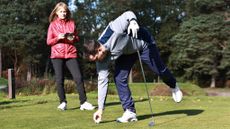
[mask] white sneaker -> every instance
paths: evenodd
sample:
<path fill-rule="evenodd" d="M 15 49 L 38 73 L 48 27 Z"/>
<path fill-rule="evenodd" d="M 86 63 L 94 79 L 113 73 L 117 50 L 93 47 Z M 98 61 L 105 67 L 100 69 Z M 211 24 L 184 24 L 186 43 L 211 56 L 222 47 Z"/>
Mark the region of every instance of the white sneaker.
<path fill-rule="evenodd" d="M 96 109 L 94 108 L 96 107 L 91 104 L 87 102 L 85 102 L 80 106 L 80 110 L 91 110 Z"/>
<path fill-rule="evenodd" d="M 66 110 L 67 108 L 67 103 L 66 102 L 62 102 L 57 108 L 61 110 Z"/>
<path fill-rule="evenodd" d="M 175 88 L 171 88 L 172 92 L 172 97 L 174 101 L 178 103 L 181 102 L 182 98 L 183 98 L 183 94 L 177 85 Z"/>
<path fill-rule="evenodd" d="M 128 110 L 127 110 L 123 113 L 122 117 L 116 119 L 118 120 L 115 121 L 122 123 L 132 122 L 137 121 L 136 115 L 137 114 Z"/>

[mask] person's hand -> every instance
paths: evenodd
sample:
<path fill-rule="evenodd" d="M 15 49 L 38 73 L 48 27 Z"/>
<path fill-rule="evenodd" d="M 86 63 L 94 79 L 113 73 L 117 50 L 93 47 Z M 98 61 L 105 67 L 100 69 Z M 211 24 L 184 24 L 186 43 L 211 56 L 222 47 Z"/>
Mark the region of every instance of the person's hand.
<path fill-rule="evenodd" d="M 100 44 L 99 48 L 97 49 L 95 54 L 90 54 L 88 57 L 89 61 L 101 61 L 105 58 L 107 54 L 107 50 L 104 46 Z"/>
<path fill-rule="evenodd" d="M 65 38 L 69 40 L 69 41 L 73 41 L 75 37 L 73 33 L 66 33 L 65 36 Z"/>
<path fill-rule="evenodd" d="M 100 123 L 102 119 L 102 115 L 103 111 L 102 109 L 98 109 L 93 115 L 93 119 L 96 124 L 99 124 Z"/>
<path fill-rule="evenodd" d="M 99 49 L 98 47 L 98 52 L 97 57 L 99 61 L 103 60 L 105 57 L 107 53 L 107 52 L 106 48 L 102 45 L 100 45 Z"/>
<path fill-rule="evenodd" d="M 64 39 L 65 38 L 65 34 L 62 33 L 58 35 L 58 39 L 61 40 L 59 39 Z"/>
<path fill-rule="evenodd" d="M 96 57 L 98 56 L 94 55 L 89 55 L 88 58 L 89 61 L 96 61 L 97 58 Z"/>
<path fill-rule="evenodd" d="M 137 22 L 135 21 L 137 20 L 131 20 L 129 24 L 127 32 L 128 32 L 128 34 L 132 33 L 132 37 L 137 38 L 137 33 L 139 29 L 139 26 Z"/>

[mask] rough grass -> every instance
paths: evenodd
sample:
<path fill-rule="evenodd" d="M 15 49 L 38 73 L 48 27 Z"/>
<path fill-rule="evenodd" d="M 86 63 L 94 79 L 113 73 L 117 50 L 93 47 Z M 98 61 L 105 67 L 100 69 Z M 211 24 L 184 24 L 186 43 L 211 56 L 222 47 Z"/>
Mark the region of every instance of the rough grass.
<path fill-rule="evenodd" d="M 127 123 L 125 124 L 115 122 L 116 118 L 121 116 L 123 112 L 117 95 L 108 95 L 106 104 L 106 108 L 103 117 L 103 122 L 100 124 L 95 124 L 92 119 L 92 115 L 97 110 L 91 111 L 81 111 L 79 108 L 79 102 L 77 94 L 67 94 L 68 106 L 68 110 L 64 111 L 60 111 L 56 109 L 58 102 L 57 94 L 53 94 L 41 96 L 17 96 L 15 100 L 9 100 L 9 99 L 0 97 L 0 128 L 3 129 L 93 129 L 148 129 L 148 122 L 155 121 L 155 126 L 150 128 L 159 129 L 206 129 L 204 128 L 213 129 L 229 129 L 230 117 L 230 97 L 211 97 L 202 95 L 202 94 L 194 96 L 185 96 L 181 103 L 174 103 L 171 98 L 171 96 L 151 96 L 151 101 L 154 117 L 151 115 L 145 91 L 140 91 L 143 90 L 142 84 L 137 84 L 139 85 L 130 86 L 134 93 L 133 94 L 137 111 L 138 122 Z M 94 92 L 87 93 L 88 101 L 96 105 L 97 103 L 97 94 Z M 191 88 L 181 85 L 182 89 L 189 93 L 191 92 L 185 89 L 196 89 L 196 87 Z M 110 90 L 115 87 L 110 86 Z M 152 88 L 148 87 L 151 89 L 155 87 L 154 85 Z"/>

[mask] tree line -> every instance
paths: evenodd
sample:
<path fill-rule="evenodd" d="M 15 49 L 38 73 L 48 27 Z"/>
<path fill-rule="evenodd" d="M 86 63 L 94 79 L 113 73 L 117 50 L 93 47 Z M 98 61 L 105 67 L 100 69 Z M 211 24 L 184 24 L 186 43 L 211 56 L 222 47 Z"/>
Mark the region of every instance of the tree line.
<path fill-rule="evenodd" d="M 229 29 L 230 13 L 230 0 L 224 0 L 159 0 L 118 0 L 114 1 L 106 0 L 82 0 L 75 1 L 76 11 L 71 14 L 76 23 L 80 38 L 80 42 L 76 43 L 80 57 L 80 61 L 85 79 L 96 79 L 95 63 L 82 59 L 82 45 L 86 39 L 97 39 L 99 35 L 109 22 L 127 10 L 133 10 L 137 15 L 140 25 L 143 25 L 149 29 L 155 37 L 163 59 L 164 61 L 176 76 L 183 81 L 192 81 L 203 86 L 224 86 L 230 77 L 230 47 L 230 33 Z M 43 78 L 53 74 L 52 66 L 49 59 L 50 49 L 46 44 L 46 36 L 49 23 L 47 18 L 57 2 L 63 2 L 68 3 L 68 1 L 58 0 L 0 0 L 0 8 L 1 6 L 0 15 L 1 17 L 0 22 L 1 26 L 0 31 L 0 76 L 4 76 L 4 72 L 9 68 L 14 68 L 16 76 L 21 79 L 30 80 L 34 77 L 38 78 Z M 141 80 L 141 75 L 139 69 L 138 62 L 132 70 L 132 77 L 135 80 Z M 150 81 L 157 80 L 156 76 L 149 73 L 146 68 L 147 80 Z"/>

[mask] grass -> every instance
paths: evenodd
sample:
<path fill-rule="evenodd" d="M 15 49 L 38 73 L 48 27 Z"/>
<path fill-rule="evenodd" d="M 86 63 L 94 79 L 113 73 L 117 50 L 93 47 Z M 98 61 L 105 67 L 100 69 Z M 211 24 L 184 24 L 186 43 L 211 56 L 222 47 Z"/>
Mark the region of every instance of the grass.
<path fill-rule="evenodd" d="M 95 124 L 92 119 L 92 115 L 97 110 L 91 111 L 81 111 L 79 108 L 79 102 L 77 94 L 67 94 L 68 106 L 68 110 L 64 111 L 60 111 L 56 109 L 58 102 L 57 94 L 52 94 L 40 96 L 18 96 L 13 101 L 6 98 L 0 97 L 0 128 L 3 129 L 93 129 L 148 129 L 152 128 L 157 129 L 205 129 L 205 128 L 212 129 L 228 129 L 230 121 L 230 97 L 213 97 L 201 95 L 195 96 L 185 96 L 181 103 L 174 103 L 170 96 L 151 96 L 151 102 L 154 114 L 155 127 L 148 127 L 148 123 L 152 121 L 152 120 L 147 98 L 139 91 L 140 95 L 134 93 L 133 95 L 137 111 L 138 122 L 127 123 L 125 124 L 115 122 L 116 118 L 122 115 L 123 111 L 117 95 L 108 95 L 106 103 L 106 108 L 103 117 L 103 122 L 100 124 Z M 88 101 L 96 105 L 97 103 L 97 94 L 94 92 L 87 93 Z M 140 90 L 134 86 L 132 89 Z M 186 87 L 182 88 L 186 90 Z"/>
<path fill-rule="evenodd" d="M 186 94 L 190 96 L 192 96 L 196 95 L 201 96 L 205 95 L 205 92 L 200 88 L 199 87 L 199 86 L 189 83 L 179 83 L 180 87 L 183 91 L 186 91 Z M 143 83 L 133 83 L 129 84 L 131 91 L 133 95 L 137 95 L 141 97 L 142 96 L 146 96 L 145 84 Z M 158 87 L 162 87 L 162 86 L 167 88 L 170 89 L 165 84 L 161 83 L 147 83 L 147 88 L 149 93 L 152 93 L 150 92 L 154 90 L 154 89 Z M 114 83 L 111 83 L 109 87 L 109 91 L 113 93 L 113 94 L 117 94 L 116 88 Z"/>

